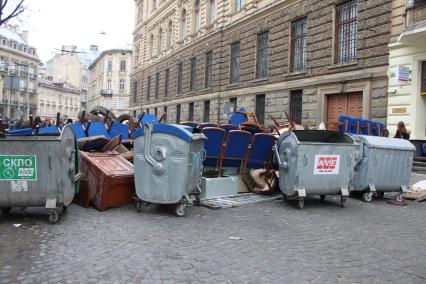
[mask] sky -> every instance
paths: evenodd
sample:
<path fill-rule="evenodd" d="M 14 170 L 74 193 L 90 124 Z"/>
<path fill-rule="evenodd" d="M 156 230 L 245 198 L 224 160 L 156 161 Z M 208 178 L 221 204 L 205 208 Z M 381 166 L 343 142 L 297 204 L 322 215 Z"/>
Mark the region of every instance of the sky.
<path fill-rule="evenodd" d="M 78 50 L 85 49 L 89 49 L 91 44 L 97 44 L 101 50 L 113 48 L 131 48 L 132 38 L 132 33 L 134 26 L 134 11 L 135 7 L 134 0 L 25 0 L 27 9 L 20 18 L 21 29 L 25 29 L 29 31 L 29 45 L 35 47 L 40 58 L 44 63 L 52 57 L 62 45 L 76 45 Z"/>

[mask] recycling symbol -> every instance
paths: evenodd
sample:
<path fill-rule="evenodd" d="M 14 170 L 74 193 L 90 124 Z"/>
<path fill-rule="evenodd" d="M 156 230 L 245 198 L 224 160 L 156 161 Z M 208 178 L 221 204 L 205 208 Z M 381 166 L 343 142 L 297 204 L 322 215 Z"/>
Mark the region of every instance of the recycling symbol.
<path fill-rule="evenodd" d="M 13 169 L 9 167 L 7 168 L 3 171 L 3 175 L 6 179 L 10 179 L 14 177 L 15 175 L 15 173 Z"/>

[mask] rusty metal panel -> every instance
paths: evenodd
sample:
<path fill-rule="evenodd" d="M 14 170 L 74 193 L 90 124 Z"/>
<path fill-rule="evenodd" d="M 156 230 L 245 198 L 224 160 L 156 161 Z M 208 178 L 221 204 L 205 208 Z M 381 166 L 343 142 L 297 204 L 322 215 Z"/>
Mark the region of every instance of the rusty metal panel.
<path fill-rule="evenodd" d="M 134 181 L 134 172 L 133 165 L 122 157 L 116 152 L 111 151 L 107 152 L 83 152 L 82 150 L 81 155 L 82 187 L 76 201 L 81 204 L 87 205 L 89 202 L 100 211 L 104 211 L 108 208 L 117 207 L 133 203 L 133 198 L 135 194 Z"/>

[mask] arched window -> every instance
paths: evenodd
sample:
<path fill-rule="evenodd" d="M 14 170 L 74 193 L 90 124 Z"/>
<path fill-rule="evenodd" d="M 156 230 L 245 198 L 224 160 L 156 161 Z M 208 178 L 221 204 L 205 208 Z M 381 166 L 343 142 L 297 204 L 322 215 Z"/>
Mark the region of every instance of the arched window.
<path fill-rule="evenodd" d="M 209 24 L 213 24 L 216 20 L 216 0 L 209 0 L 209 12 L 208 16 L 209 18 Z"/>
<path fill-rule="evenodd" d="M 200 0 L 195 0 L 194 7 L 194 31 L 197 32 L 200 30 Z"/>
<path fill-rule="evenodd" d="M 168 24 L 167 35 L 167 48 L 170 48 L 172 45 L 173 29 L 173 24 L 171 20 L 170 20 Z"/>
<path fill-rule="evenodd" d="M 149 55 L 151 59 L 153 55 L 153 49 L 154 35 L 152 34 L 150 35 L 149 48 Z"/>
<path fill-rule="evenodd" d="M 157 54 L 160 54 L 162 51 L 163 34 L 162 28 L 160 28 L 159 31 L 158 39 L 157 48 Z"/>
<path fill-rule="evenodd" d="M 184 9 L 181 14 L 180 25 L 180 40 L 184 40 L 186 36 L 187 22 L 187 14 L 185 9 Z"/>

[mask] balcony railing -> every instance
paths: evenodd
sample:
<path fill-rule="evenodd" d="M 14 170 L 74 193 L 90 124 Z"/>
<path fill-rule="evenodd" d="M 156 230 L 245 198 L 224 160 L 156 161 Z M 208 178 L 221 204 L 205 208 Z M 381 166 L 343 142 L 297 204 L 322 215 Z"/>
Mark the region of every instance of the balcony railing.
<path fill-rule="evenodd" d="M 101 90 L 100 93 L 101 96 L 111 96 L 113 95 L 113 91 L 108 89 L 104 90 Z"/>

